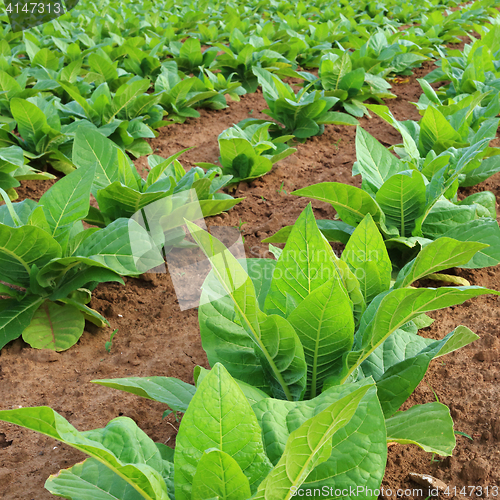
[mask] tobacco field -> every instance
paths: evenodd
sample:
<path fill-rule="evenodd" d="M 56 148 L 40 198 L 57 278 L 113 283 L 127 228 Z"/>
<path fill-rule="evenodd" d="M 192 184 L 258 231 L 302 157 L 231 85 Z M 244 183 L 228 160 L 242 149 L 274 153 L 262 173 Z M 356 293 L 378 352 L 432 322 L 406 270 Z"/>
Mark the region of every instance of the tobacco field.
<path fill-rule="evenodd" d="M 313 496 L 333 500 L 500 498 L 500 217 L 500 1 L 304 0 L 196 0 L 128 2 L 83 0 L 59 18 L 18 32 L 9 23 L 9 3 L 0 8 L 0 499 L 43 500 L 59 497 L 75 500 L 280 500 Z"/>

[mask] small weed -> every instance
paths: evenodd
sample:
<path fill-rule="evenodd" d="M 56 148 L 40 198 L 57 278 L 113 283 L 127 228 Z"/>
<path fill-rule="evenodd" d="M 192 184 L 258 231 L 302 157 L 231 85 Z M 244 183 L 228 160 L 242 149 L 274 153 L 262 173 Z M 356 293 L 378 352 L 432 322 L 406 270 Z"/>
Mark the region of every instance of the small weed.
<path fill-rule="evenodd" d="M 252 109 L 247 112 L 249 113 L 247 114 L 252 115 L 254 110 Z"/>
<path fill-rule="evenodd" d="M 242 221 L 241 217 L 237 226 L 232 226 L 240 232 L 243 244 L 245 242 L 245 238 L 243 235 L 243 231 L 242 227 L 247 223 Z"/>
<path fill-rule="evenodd" d="M 438 403 L 440 402 L 438 397 L 436 393 L 433 389 L 431 385 L 427 382 L 426 382 L 429 387 L 433 393 L 435 398 Z"/>
<path fill-rule="evenodd" d="M 339 145 L 342 139 L 343 138 L 339 138 L 338 140 L 333 143 L 330 144 L 338 151 L 339 149 Z"/>
<path fill-rule="evenodd" d="M 165 410 L 162 416 L 162 420 L 166 418 L 169 415 L 173 413 L 175 418 L 175 420 L 178 424 L 179 422 L 179 416 L 177 411 L 169 410 Z"/>
<path fill-rule="evenodd" d="M 283 193 L 288 194 L 286 190 L 284 188 L 284 182 L 283 180 L 278 190 L 277 191 L 278 194 L 282 194 Z"/>
<path fill-rule="evenodd" d="M 264 196 L 261 195 L 261 199 L 264 201 L 266 201 L 266 198 L 265 200 Z"/>
<path fill-rule="evenodd" d="M 105 350 L 109 353 L 110 353 L 112 346 L 112 342 L 115 335 L 118 331 L 118 329 L 116 329 L 111 333 L 109 341 L 108 340 L 105 344 Z"/>
<path fill-rule="evenodd" d="M 465 437 L 471 440 L 472 442 L 473 440 L 473 438 L 469 435 L 461 431 L 454 431 L 455 435 L 457 435 Z"/>

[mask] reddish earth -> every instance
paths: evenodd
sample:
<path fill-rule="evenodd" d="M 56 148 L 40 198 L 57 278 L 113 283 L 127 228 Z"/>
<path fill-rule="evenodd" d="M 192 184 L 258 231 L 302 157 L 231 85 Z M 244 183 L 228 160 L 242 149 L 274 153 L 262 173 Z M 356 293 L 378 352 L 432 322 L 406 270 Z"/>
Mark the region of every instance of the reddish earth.
<path fill-rule="evenodd" d="M 148 274 L 139 279 L 126 279 L 126 285 L 102 284 L 94 292 L 91 305 L 109 319 L 112 328 L 98 329 L 89 325 L 77 345 L 63 353 L 34 350 L 18 339 L 0 351 L 0 400 L 2 409 L 42 405 L 52 406 L 80 430 L 102 427 L 111 419 L 121 415 L 130 416 L 153 440 L 174 445 L 178 425 L 172 414 L 162 421 L 164 405 L 89 383 L 93 379 L 132 376 L 174 376 L 191 383 L 195 365 L 209 366 L 200 342 L 196 309 L 180 311 L 169 274 Z M 394 490 L 420 487 L 409 478 L 410 472 L 431 474 L 453 488 L 472 485 L 500 486 L 500 418 L 498 414 L 500 369 L 500 300 L 492 297 L 481 297 L 459 306 L 434 313 L 435 323 L 423 333 L 432 338 L 441 338 L 459 324 L 467 325 L 482 338 L 458 352 L 434 362 L 425 379 L 405 406 L 434 401 L 434 393 L 451 408 L 456 430 L 468 433 L 474 441 L 460 435 L 454 455 L 443 460 L 412 446 L 395 445 L 390 447 L 384 486 Z M 241 227 L 248 256 L 268 256 L 267 246 L 260 241 L 296 219 L 308 201 L 287 194 L 295 189 L 325 180 L 359 185 L 359 179 L 351 177 L 351 168 L 355 158 L 354 127 L 327 126 L 324 134 L 298 146 L 297 153 L 281 162 L 270 174 L 249 184 L 240 184 L 233 194 L 246 199 L 231 211 L 214 218 L 210 223 Z M 0 423 L 0 499 L 42 500 L 55 498 L 42 488 L 48 476 L 83 459 L 84 455 L 53 440 L 15 426 Z M 150 141 L 156 153 L 166 157 L 183 148 L 195 146 L 180 159 L 187 169 L 197 161 L 216 162 L 218 157 L 217 135 L 226 128 L 249 116 L 258 117 L 266 105 L 259 92 L 244 97 L 224 111 L 202 111 L 199 119 L 161 129 L 159 138 Z M 398 98 L 387 102 L 397 119 L 419 119 L 418 111 L 407 101 L 417 101 L 421 91 L 416 79 L 428 72 L 431 65 L 426 65 L 404 84 L 392 87 Z M 361 125 L 387 146 L 400 142 L 398 134 L 378 118 L 361 118 Z M 472 283 L 500 290 L 500 267 L 477 271 L 455 270 Z M 26 182 L 19 191 L 20 199 L 27 197 L 38 199 L 51 184 Z M 500 174 L 467 193 L 488 189 L 493 191 L 500 201 Z M 325 204 L 313 202 L 317 217 L 333 217 L 334 210 Z M 114 328 L 118 329 L 110 354 L 105 351 L 105 343 Z M 405 493 L 401 498 L 426 498 Z M 461 498 L 450 495 L 439 498 Z M 137 160 L 140 168 L 145 160 Z"/>

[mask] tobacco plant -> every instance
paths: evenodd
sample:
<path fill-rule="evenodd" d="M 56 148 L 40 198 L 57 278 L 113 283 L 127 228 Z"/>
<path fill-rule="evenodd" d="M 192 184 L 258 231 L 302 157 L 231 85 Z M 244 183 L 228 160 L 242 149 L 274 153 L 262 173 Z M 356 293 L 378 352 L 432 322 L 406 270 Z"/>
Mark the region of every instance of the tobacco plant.
<path fill-rule="evenodd" d="M 356 117 L 361 117 L 369 112 L 363 102 L 370 99 L 382 103 L 382 99 L 397 97 L 390 92 L 391 85 L 379 75 L 366 72 L 362 65 L 354 69 L 349 51 L 338 51 L 334 53 L 328 53 L 323 56 L 319 64 L 319 78 L 309 73 L 304 74 L 308 83 L 312 82 L 315 88 L 325 90 L 325 96 L 332 96 L 340 99 L 336 106 L 341 107 L 347 112 Z"/>
<path fill-rule="evenodd" d="M 210 260 L 213 270 L 204 285 L 199 312 L 201 339 L 210 364 L 222 363 L 233 377 L 254 387 L 274 398 L 257 402 L 253 409 L 261 420 L 264 438 L 271 461 L 276 464 L 284 452 L 289 433 L 308 418 L 319 411 L 321 398 L 329 388 L 342 392 L 345 384 L 376 382 L 377 390 L 356 413 L 352 422 L 336 439 L 330 456 L 323 466 L 309 475 L 303 487 L 342 486 L 379 487 L 385 468 L 387 438 L 418 444 L 426 450 L 448 455 L 454 447 L 453 426 L 446 407 L 432 403 L 396 413 L 423 378 L 431 360 L 467 344 L 478 337 L 462 325 L 441 340 L 426 339 L 416 332 L 433 321 L 424 313 L 458 304 L 476 296 L 497 292 L 478 287 L 411 288 L 412 283 L 431 273 L 468 262 L 485 245 L 442 238 L 426 246 L 415 259 L 402 269 L 391 287 L 391 263 L 381 236 L 371 216 L 367 215 L 352 235 L 341 258 L 337 258 L 316 225 L 312 210 L 308 205 L 294 226 L 284 249 L 277 261 L 269 259 L 252 259 L 246 262 L 247 272 L 220 242 L 193 224 L 189 224 L 192 235 Z"/>
<path fill-rule="evenodd" d="M 264 97 L 270 109 L 263 112 L 284 126 L 279 132 L 284 135 L 293 135 L 299 140 L 305 141 L 306 138 L 323 133 L 325 124 L 357 125 L 357 121 L 349 115 L 329 110 L 338 102 L 340 98 L 327 96 L 324 91 L 314 90 L 309 92 L 310 84 L 304 88 L 296 95 L 292 88 L 278 77 L 268 71 L 258 68 L 254 68 L 254 72 L 257 77 L 262 88 Z"/>
<path fill-rule="evenodd" d="M 270 127 L 275 127 L 274 123 L 264 121 L 260 124 L 253 120 L 247 123 L 240 123 L 241 127 L 236 125 L 222 132 L 218 138 L 220 154 L 219 160 L 224 174 L 232 176 L 231 184 L 254 179 L 263 176 L 271 170 L 274 164 L 294 153 L 297 149 L 289 147 L 287 143 L 293 136 L 280 136 L 273 139 L 269 132 Z M 197 164 L 206 168 L 215 166 L 215 165 L 204 163 Z"/>
<path fill-rule="evenodd" d="M 60 180 L 45 193 L 37 204 L 29 199 L 19 203 L 12 203 L 4 196 L 5 205 L 0 208 L 0 295 L 8 297 L 0 300 L 0 348 L 22 335 L 24 341 L 36 348 L 47 348 L 59 351 L 67 349 L 76 343 L 83 332 L 85 319 L 99 326 L 109 325 L 107 320 L 87 305 L 91 298 L 91 292 L 100 282 L 113 281 L 123 283 L 121 276 L 141 274 L 136 265 L 137 260 L 152 247 L 148 234 L 137 222 L 126 219 L 118 219 L 103 229 L 94 228 L 84 229 L 82 222 L 89 210 L 90 194 L 94 173 L 94 168 L 81 168 Z M 157 260 L 148 262 L 153 267 L 162 263 Z"/>
<path fill-rule="evenodd" d="M 405 128 L 401 128 L 403 138 L 410 146 L 406 149 L 414 153 L 415 162 L 411 163 L 400 160 L 363 129 L 358 128 L 356 139 L 357 161 L 353 168 L 353 173 L 362 175 L 362 188 L 334 182 L 325 182 L 300 189 L 292 193 L 329 203 L 336 209 L 339 220 L 323 221 L 320 226 L 329 240 L 346 243 L 367 214 L 372 216 L 390 252 L 395 269 L 399 269 L 415 256 L 420 248 L 441 237 L 447 237 L 462 241 L 478 241 L 488 245 L 460 267 L 478 268 L 496 265 L 500 260 L 500 229 L 496 220 L 495 197 L 493 193 L 486 191 L 473 194 L 460 201 L 456 197 L 460 180 L 480 171 L 484 174 L 486 160 L 478 167 L 475 161 L 477 154 L 484 150 L 490 138 L 481 139 L 470 147 L 459 149 L 450 148 L 438 155 L 428 155 L 424 161 L 418 162 L 419 153 Z M 291 230 L 288 226 L 264 241 L 268 242 L 284 242 Z M 423 127 L 420 136 L 423 142 L 424 131 Z"/>
<path fill-rule="evenodd" d="M 309 475 L 313 474 L 325 464 L 333 449 L 332 439 L 341 434 L 355 416 L 357 409 L 365 405 L 367 399 L 375 394 L 374 383 L 350 384 L 341 392 L 333 390 L 323 394 L 321 407 L 314 413 L 305 408 L 306 414 L 293 421 L 293 430 L 287 438 L 281 458 L 272 462 L 259 423 L 260 411 L 255 411 L 239 386 L 221 364 L 217 364 L 199 383 L 197 388 L 171 378 L 170 383 L 183 392 L 185 414 L 178 430 L 175 450 L 161 443 L 155 443 L 129 417 L 117 417 L 103 428 L 80 432 L 58 413 L 47 407 L 24 408 L 0 411 L 0 419 L 42 433 L 89 455 L 85 461 L 48 478 L 44 487 L 55 496 L 76 500 L 87 498 L 166 500 L 200 500 L 210 498 L 224 498 L 237 500 L 277 498 L 287 500 L 299 489 Z"/>
<path fill-rule="evenodd" d="M 231 181 L 231 176 L 223 175 L 219 166 L 206 171 L 198 167 L 193 168 L 186 172 L 177 159 L 186 149 L 166 159 L 156 155 L 148 156 L 149 171 L 146 179 L 141 178 L 132 162 L 116 145 L 96 131 L 82 129 L 77 132 L 73 151 L 75 166 L 84 169 L 95 169 L 96 173 L 91 190 L 100 208 L 91 207 L 85 221 L 103 227 L 120 218 L 130 218 L 152 203 L 168 198 L 185 191 L 195 190 L 200 205 L 201 215 L 206 217 L 218 214 L 231 208 L 241 200 L 217 191 Z M 165 211 L 162 215 L 166 216 L 175 208 L 171 206 L 169 211 Z M 168 210 L 167 203 L 164 208 Z"/>

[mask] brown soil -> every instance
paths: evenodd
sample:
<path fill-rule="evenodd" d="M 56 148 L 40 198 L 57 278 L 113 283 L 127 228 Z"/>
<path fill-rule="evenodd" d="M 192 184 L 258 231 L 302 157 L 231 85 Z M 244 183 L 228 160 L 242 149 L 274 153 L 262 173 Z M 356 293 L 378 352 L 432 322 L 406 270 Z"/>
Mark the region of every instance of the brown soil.
<path fill-rule="evenodd" d="M 126 287 L 116 284 L 99 285 L 90 304 L 109 319 L 112 328 L 98 329 L 89 326 L 76 346 L 63 353 L 33 350 L 17 339 L 0 351 L 0 405 L 2 409 L 42 405 L 52 406 L 80 430 L 102 427 L 112 418 L 123 415 L 133 418 L 154 440 L 173 445 L 178 424 L 172 415 L 161 421 L 164 405 L 89 383 L 92 379 L 134 376 L 174 376 L 191 383 L 193 369 L 197 364 L 209 367 L 200 343 L 196 309 L 180 311 L 169 274 L 149 274 L 140 279 L 127 279 Z M 407 477 L 410 472 L 432 474 L 453 488 L 471 485 L 494 486 L 500 484 L 500 419 L 498 415 L 499 387 L 500 301 L 491 297 L 483 297 L 434 314 L 435 322 L 426 333 L 431 338 L 441 338 L 459 324 L 464 324 L 480 335 L 481 339 L 458 352 L 434 362 L 428 374 L 406 406 L 434 401 L 433 389 L 441 402 L 450 406 L 458 430 L 469 434 L 473 441 L 459 435 L 453 457 L 431 461 L 431 455 L 413 446 L 390 446 L 387 470 L 383 485 L 393 490 L 419 487 Z M 355 156 L 353 127 L 327 126 L 324 134 L 297 146 L 297 153 L 281 162 L 271 173 L 249 185 L 241 183 L 233 193 L 246 199 L 230 211 L 212 219 L 212 224 L 241 227 L 248 256 L 268 256 L 267 246 L 260 241 L 286 225 L 292 224 L 308 201 L 288 194 L 295 189 L 325 180 L 359 185 L 359 179 L 350 175 Z M 0 423 L 0 499 L 42 500 L 53 498 L 42 486 L 48 476 L 83 459 L 83 455 L 53 440 L 15 426 Z M 183 148 L 195 146 L 180 159 L 187 168 L 199 161 L 216 162 L 218 157 L 217 135 L 226 128 L 249 116 L 259 117 L 266 104 L 259 92 L 244 97 L 224 111 L 201 111 L 201 118 L 161 129 L 159 138 L 150 141 L 156 153 L 166 157 Z M 398 98 L 387 102 L 397 119 L 419 119 L 418 111 L 407 101 L 417 101 L 421 91 L 416 78 L 428 73 L 432 65 L 427 64 L 405 83 L 392 87 Z M 362 126 L 387 146 L 401 142 L 398 134 L 381 120 L 375 117 L 360 119 Z M 474 284 L 500 289 L 500 266 L 492 269 L 456 272 Z M 25 182 L 19 196 L 37 199 L 51 184 Z M 324 203 L 312 202 L 318 218 L 333 217 L 334 210 Z M 492 189 L 500 200 L 500 174 L 474 189 Z M 110 354 L 103 347 L 114 328 L 118 329 Z M 426 498 L 418 495 L 404 494 L 401 498 Z M 144 166 L 143 160 L 137 160 L 138 167 Z"/>

